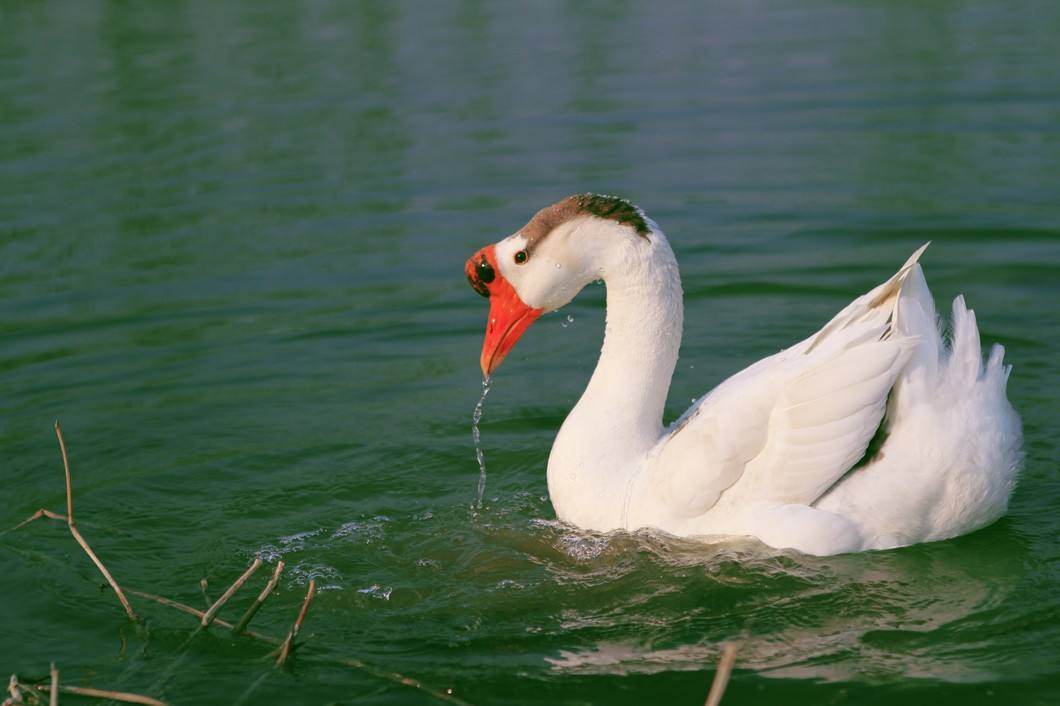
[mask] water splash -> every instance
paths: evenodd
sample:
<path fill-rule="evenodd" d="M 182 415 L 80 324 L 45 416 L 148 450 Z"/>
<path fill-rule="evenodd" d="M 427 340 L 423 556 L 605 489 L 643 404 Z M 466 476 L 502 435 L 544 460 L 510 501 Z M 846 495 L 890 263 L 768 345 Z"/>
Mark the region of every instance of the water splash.
<path fill-rule="evenodd" d="M 574 316 L 571 314 L 567 314 L 564 321 L 560 323 L 563 328 L 567 328 L 574 323 Z"/>
<path fill-rule="evenodd" d="M 484 401 L 490 390 L 491 384 L 491 378 L 487 376 L 482 380 L 482 394 L 475 407 L 472 418 L 472 434 L 480 472 L 477 490 L 476 509 L 481 509 L 486 480 L 486 469 L 484 455 L 481 445 L 479 425 L 482 417 Z"/>
<path fill-rule="evenodd" d="M 382 600 L 389 601 L 393 591 L 392 586 L 387 586 L 383 587 L 378 584 L 373 584 L 365 588 L 357 589 L 357 592 L 363 594 Z"/>

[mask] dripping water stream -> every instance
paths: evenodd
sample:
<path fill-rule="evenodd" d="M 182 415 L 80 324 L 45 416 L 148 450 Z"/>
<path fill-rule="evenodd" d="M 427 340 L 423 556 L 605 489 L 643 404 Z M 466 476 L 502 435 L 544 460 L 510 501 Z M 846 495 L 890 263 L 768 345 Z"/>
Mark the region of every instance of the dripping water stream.
<path fill-rule="evenodd" d="M 480 473 L 477 488 L 476 509 L 481 509 L 486 480 L 486 469 L 484 455 L 481 444 L 479 425 L 483 412 L 484 401 L 490 390 L 491 380 L 487 375 L 482 382 L 482 393 L 474 409 L 472 420 L 472 434 Z"/>

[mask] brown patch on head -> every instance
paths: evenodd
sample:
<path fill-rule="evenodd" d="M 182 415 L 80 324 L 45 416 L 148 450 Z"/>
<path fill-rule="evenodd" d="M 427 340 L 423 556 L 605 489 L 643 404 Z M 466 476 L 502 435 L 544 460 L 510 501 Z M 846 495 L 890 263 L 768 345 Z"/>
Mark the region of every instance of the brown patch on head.
<path fill-rule="evenodd" d="M 633 228 L 639 235 L 647 240 L 651 229 L 644 214 L 632 202 L 616 197 L 590 193 L 569 196 L 541 210 L 519 231 L 527 239 L 526 252 L 531 252 L 537 244 L 556 228 L 566 222 L 580 216 L 590 215 L 615 221 Z"/>

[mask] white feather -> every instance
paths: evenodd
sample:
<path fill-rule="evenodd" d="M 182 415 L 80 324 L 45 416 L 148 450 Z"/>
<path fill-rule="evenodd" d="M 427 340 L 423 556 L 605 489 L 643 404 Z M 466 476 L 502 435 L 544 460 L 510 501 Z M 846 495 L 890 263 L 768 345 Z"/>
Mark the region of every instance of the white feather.
<path fill-rule="evenodd" d="M 952 537 L 989 524 L 1005 511 L 1021 459 L 1020 420 L 1004 395 L 1010 369 L 1003 364 L 1003 348 L 994 346 L 984 367 L 975 317 L 959 296 L 953 303 L 951 341 L 947 349 L 939 333 L 933 302 L 918 261 L 927 246 L 919 248 L 892 277 L 845 307 L 815 335 L 730 377 L 698 402 L 667 430 L 661 426 L 662 408 L 676 360 L 683 318 L 676 262 L 664 235 L 654 226 L 647 240 L 606 218 L 580 218 L 562 231 L 565 237 L 543 240 L 536 256 L 540 262 L 578 262 L 582 278 L 602 276 L 607 285 L 607 326 L 600 359 L 587 389 L 562 426 L 548 463 L 549 492 L 559 518 L 597 531 L 651 527 L 682 536 L 750 534 L 771 545 L 820 554 L 891 547 Z M 542 298 L 544 278 L 556 279 L 555 267 L 536 275 L 533 262 L 514 285 Z M 888 436 L 872 460 L 854 469 L 881 424 Z M 581 287 L 560 283 L 559 307 Z"/>

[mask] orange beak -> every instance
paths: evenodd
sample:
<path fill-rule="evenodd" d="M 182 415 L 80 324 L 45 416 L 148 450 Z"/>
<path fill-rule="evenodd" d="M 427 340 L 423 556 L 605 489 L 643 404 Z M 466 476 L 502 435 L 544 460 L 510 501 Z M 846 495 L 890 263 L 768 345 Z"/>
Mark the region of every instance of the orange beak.
<path fill-rule="evenodd" d="M 469 283 L 476 291 L 490 299 L 490 307 L 480 360 L 480 365 L 484 376 L 488 378 L 500 364 L 521 336 L 542 313 L 543 309 L 534 309 L 523 302 L 509 281 L 504 278 L 496 262 L 494 246 L 490 245 L 476 252 L 466 263 L 465 270 Z"/>

